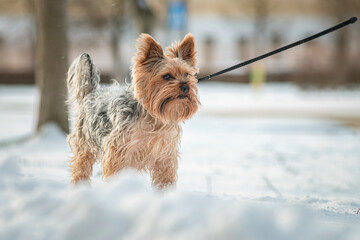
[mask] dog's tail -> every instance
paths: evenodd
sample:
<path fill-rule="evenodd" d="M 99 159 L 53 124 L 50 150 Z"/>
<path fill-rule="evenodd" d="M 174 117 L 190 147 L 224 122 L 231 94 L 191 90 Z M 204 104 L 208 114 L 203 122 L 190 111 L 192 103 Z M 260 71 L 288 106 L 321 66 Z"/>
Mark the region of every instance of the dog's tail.
<path fill-rule="evenodd" d="M 67 86 L 69 93 L 69 100 L 68 98 L 69 103 L 77 101 L 79 104 L 84 97 L 95 89 L 98 88 L 100 79 L 99 75 L 96 68 L 91 59 L 89 54 L 83 53 L 73 61 L 68 71 L 67 78 Z"/>

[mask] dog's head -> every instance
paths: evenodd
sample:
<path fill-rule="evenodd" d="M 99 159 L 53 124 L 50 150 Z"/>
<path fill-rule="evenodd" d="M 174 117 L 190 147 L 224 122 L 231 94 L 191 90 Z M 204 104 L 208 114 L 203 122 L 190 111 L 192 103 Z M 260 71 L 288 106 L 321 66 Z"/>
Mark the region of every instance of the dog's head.
<path fill-rule="evenodd" d="M 186 35 L 181 43 L 176 43 L 166 49 L 165 54 L 160 44 L 155 41 L 150 35 L 145 34 L 141 34 L 137 43 L 137 53 L 133 59 L 132 76 L 132 82 L 134 89 L 134 97 L 155 117 L 166 123 L 183 121 L 189 118 L 196 113 L 200 104 L 197 96 L 198 90 L 196 85 L 198 79 L 194 76 L 198 71 L 196 64 L 196 54 L 194 37 L 190 34 Z"/>

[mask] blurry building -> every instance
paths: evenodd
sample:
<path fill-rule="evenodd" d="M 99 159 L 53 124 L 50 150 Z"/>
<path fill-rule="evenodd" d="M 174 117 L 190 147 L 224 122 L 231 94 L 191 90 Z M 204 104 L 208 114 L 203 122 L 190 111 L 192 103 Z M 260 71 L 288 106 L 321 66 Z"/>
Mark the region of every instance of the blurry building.
<path fill-rule="evenodd" d="M 191 32 L 195 36 L 198 52 L 198 61 L 201 75 L 216 71 L 248 59 L 318 32 L 335 24 L 334 18 L 323 13 L 319 8 L 319 0 L 297 1 L 295 5 L 283 0 L 266 0 L 242 1 L 229 0 L 225 1 L 205 0 L 193 1 L 167 0 L 154 0 L 150 1 L 138 1 L 147 4 L 154 17 L 152 24 L 151 33 L 163 46 L 174 40 L 179 40 L 187 32 Z M 36 27 L 31 12 L 19 7 L 19 11 L 13 10 L 8 13 L 4 9 L 0 11 L 0 82 L 10 75 L 18 73 L 32 75 L 35 63 L 34 54 Z M 70 61 L 83 52 L 88 52 L 92 55 L 102 74 L 113 76 L 113 59 L 112 34 L 109 11 L 103 11 L 103 15 L 96 15 L 96 22 L 91 22 L 85 15 L 96 14 L 91 12 L 83 13 L 88 8 L 81 8 L 81 1 L 70 1 L 68 38 L 70 42 Z M 264 60 L 264 65 L 269 76 L 268 80 L 291 80 L 289 75 L 303 72 L 312 73 L 325 72 L 332 68 L 333 61 L 336 48 L 334 44 L 336 34 L 331 34 L 299 47 Z M 139 33 L 139 21 L 145 21 L 136 17 L 137 13 L 128 1 L 114 1 L 109 0 L 100 5 L 114 7 L 115 2 L 124 2 L 123 21 L 121 27 L 118 50 L 121 58 L 121 68 L 128 72 L 131 64 L 131 59 L 134 53 L 135 40 Z M 359 27 L 348 27 L 350 39 L 349 41 L 348 58 L 354 61 L 358 60 L 360 54 Z M 245 68 L 233 71 L 229 77 L 223 80 L 246 81 L 249 68 Z M 255 1 L 260 1 L 260 10 L 253 6 Z M 175 22 L 182 17 L 187 17 L 183 22 Z M 24 0 L 17 0 L 16 2 L 28 2 Z M 261 37 L 261 44 L 256 44 Z M 180 30 L 174 34 L 176 27 Z M 256 16 L 261 16 L 260 21 Z M 260 35 L 258 34 L 260 25 Z"/>

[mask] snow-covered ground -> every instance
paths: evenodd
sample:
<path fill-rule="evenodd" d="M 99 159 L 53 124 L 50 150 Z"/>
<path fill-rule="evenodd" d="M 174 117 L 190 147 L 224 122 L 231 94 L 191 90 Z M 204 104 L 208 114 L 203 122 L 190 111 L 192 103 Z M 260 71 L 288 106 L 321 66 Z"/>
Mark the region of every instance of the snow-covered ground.
<path fill-rule="evenodd" d="M 96 165 L 92 186 L 70 186 L 67 162 L 71 154 L 65 140 L 66 136 L 53 125 L 47 125 L 37 136 L 32 136 L 36 119 L 38 96 L 35 87 L 13 86 L 0 86 L 0 239 L 360 239 L 360 214 L 356 214 L 360 208 L 360 131 L 328 118 L 339 119 L 360 119 L 360 90 L 340 91 L 304 92 L 291 85 L 269 84 L 260 92 L 254 93 L 249 86 L 232 84 L 206 83 L 199 86 L 202 108 L 196 116 L 184 124 L 177 188 L 164 192 L 157 192 L 151 188 L 148 176 L 130 171 L 118 175 L 109 182 L 101 181 L 101 167 Z"/>

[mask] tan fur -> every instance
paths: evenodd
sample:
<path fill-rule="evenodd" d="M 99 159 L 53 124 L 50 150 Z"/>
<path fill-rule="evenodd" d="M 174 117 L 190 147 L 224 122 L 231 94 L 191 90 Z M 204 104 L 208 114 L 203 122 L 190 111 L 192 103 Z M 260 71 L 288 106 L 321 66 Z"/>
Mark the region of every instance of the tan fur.
<path fill-rule="evenodd" d="M 71 65 L 68 76 L 68 85 L 72 100 L 77 102 L 77 118 L 73 133 L 69 135 L 68 142 L 74 154 L 74 158 L 70 161 L 73 184 L 82 180 L 90 181 L 92 173 L 92 167 L 97 159 L 102 159 L 103 169 L 103 177 L 107 178 L 125 168 L 131 168 L 149 173 L 155 186 L 161 188 L 175 184 L 177 175 L 181 129 L 180 124 L 194 115 L 198 109 L 200 103 L 197 96 L 198 92 L 195 75 L 198 71 L 196 64 L 194 38 L 188 34 L 180 44 L 175 44 L 167 48 L 165 54 L 160 44 L 149 35 L 141 34 L 137 42 L 137 52 L 133 60 L 132 77 L 132 82 L 122 95 L 116 89 L 102 90 L 97 83 L 98 75 L 88 53 L 82 55 Z M 171 75 L 171 80 L 165 80 L 165 75 Z M 87 78 L 81 80 L 81 75 Z"/>
<path fill-rule="evenodd" d="M 93 165 L 96 160 L 95 154 L 91 150 L 84 138 L 75 133 L 68 136 L 68 143 L 71 149 L 74 154 L 74 156 L 70 163 L 71 165 L 72 183 L 76 183 L 76 182 L 84 180 L 90 182 L 90 177 L 92 174 L 93 169 Z"/>
<path fill-rule="evenodd" d="M 152 120 L 144 118 L 142 122 L 137 123 L 131 128 L 125 131 L 113 132 L 108 138 L 104 147 L 105 151 L 103 159 L 103 176 L 106 178 L 126 167 L 130 167 L 142 171 L 148 171 L 152 177 L 154 185 L 160 187 L 175 183 L 176 177 L 179 137 L 180 139 L 181 129 L 177 124 L 165 125 L 161 123 L 149 122 L 146 120 Z"/>

